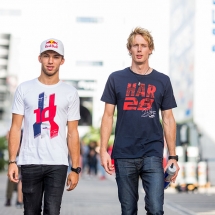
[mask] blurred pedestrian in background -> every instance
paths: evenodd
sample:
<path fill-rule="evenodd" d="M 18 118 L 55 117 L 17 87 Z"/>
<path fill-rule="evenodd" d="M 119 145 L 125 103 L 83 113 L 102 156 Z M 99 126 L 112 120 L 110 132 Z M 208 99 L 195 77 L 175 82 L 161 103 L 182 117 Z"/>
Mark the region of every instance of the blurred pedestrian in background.
<path fill-rule="evenodd" d="M 138 210 L 137 205 L 139 196 L 138 191 L 139 176 L 142 180 L 142 184 L 146 194 L 145 201 L 145 208 L 148 214 L 155 214 L 159 215 L 163 214 L 164 188 L 164 172 L 167 167 L 173 163 L 177 169 L 172 181 L 175 181 L 179 169 L 175 149 L 176 125 L 172 111 L 177 105 L 176 104 L 170 80 L 168 76 L 157 71 L 149 66 L 149 57 L 152 53 L 154 49 L 153 37 L 148 30 L 138 27 L 130 33 L 127 42 L 127 48 L 132 60 L 131 67 L 112 73 L 108 78 L 101 100 L 105 103 L 105 107 L 101 125 L 101 147 L 100 151 L 101 161 L 107 173 L 112 174 L 115 165 L 116 179 L 118 187 L 118 194 L 121 205 L 122 215 L 136 215 Z M 117 120 L 115 132 L 115 139 L 112 154 L 114 161 L 114 167 L 111 161 L 111 158 L 107 151 L 108 143 L 112 129 L 115 106 L 117 107 Z M 163 133 L 164 133 L 170 156 L 167 165 L 164 170 L 162 163 L 164 143 Z M 163 128 L 160 122 L 159 115 L 160 109 L 162 114 Z"/>
<path fill-rule="evenodd" d="M 89 166 L 88 173 L 90 175 L 92 175 L 92 172 L 96 177 L 97 175 L 98 169 L 96 168 L 98 168 L 97 164 L 98 166 L 97 151 L 96 153 L 97 142 L 95 141 L 90 141 L 89 145 L 88 146 L 89 150 L 88 151 L 87 159 L 88 163 L 88 168 Z"/>
<path fill-rule="evenodd" d="M 68 191 L 72 190 L 77 186 L 81 169 L 79 166 L 80 160 L 80 147 L 79 136 L 77 128 L 80 117 L 80 103 L 78 94 L 75 88 L 59 80 L 59 67 L 65 63 L 64 54 L 64 48 L 61 40 L 49 39 L 42 42 L 40 48 L 40 53 L 38 59 L 41 64 L 41 73 L 39 77 L 23 83 L 19 85 L 15 93 L 12 111 L 12 123 L 9 138 L 9 161 L 8 176 L 11 181 L 16 183 L 19 181 L 18 174 L 18 168 L 16 164 L 16 155 L 18 151 L 21 127 L 24 119 L 24 124 L 23 139 L 19 154 L 18 165 L 21 165 L 22 186 L 24 205 L 24 214 L 29 215 L 41 214 L 42 208 L 42 200 L 44 200 L 43 207 L 43 214 L 52 215 L 59 215 L 68 167 L 68 150 L 72 161 L 72 166 L 71 171 L 68 175 L 67 180 Z M 66 126 L 68 127 L 67 133 Z"/>
<path fill-rule="evenodd" d="M 99 177 L 100 180 L 105 180 L 106 178 L 106 173 L 104 169 L 101 165 L 100 154 L 100 141 L 99 141 L 97 146 L 95 150 L 96 150 L 97 154 L 97 158 L 98 162 L 97 164 Z"/>
<path fill-rule="evenodd" d="M 9 180 L 9 177 L 7 180 L 6 195 L 6 199 L 5 206 L 11 206 L 11 202 L 13 193 L 15 191 L 17 191 L 17 184 Z M 6 139 L 8 142 L 9 136 L 9 130 L 6 135 Z"/>
<path fill-rule="evenodd" d="M 17 200 L 16 207 L 18 208 L 22 208 L 23 206 L 23 200 L 22 185 L 22 179 L 21 172 L 21 168 L 19 165 L 18 167 L 19 181 L 17 185 Z M 20 144 L 18 151 L 17 158 L 17 162 L 19 158 L 20 149 L 22 142 L 23 133 L 23 129 L 21 129 L 21 133 Z"/>
<path fill-rule="evenodd" d="M 21 171 L 20 167 L 18 172 L 19 176 L 19 180 L 18 184 L 13 182 L 9 180 L 9 177 L 7 180 L 6 197 L 6 201 L 5 206 L 11 206 L 12 195 L 15 190 L 17 193 L 17 197 L 16 204 L 17 208 L 22 208 L 23 202 L 22 186 L 21 177 Z M 20 144 L 21 146 L 23 130 L 21 130 Z M 9 132 L 8 130 L 6 137 L 6 138 L 8 142 L 9 136 Z M 16 157 L 16 161 L 18 160 L 19 152 L 20 148 L 20 146 Z"/>
<path fill-rule="evenodd" d="M 83 141 L 81 141 L 81 148 L 82 164 L 82 174 L 85 174 L 83 173 L 88 172 L 88 167 L 89 169 L 88 164 L 88 158 L 89 148 L 87 144 Z"/>

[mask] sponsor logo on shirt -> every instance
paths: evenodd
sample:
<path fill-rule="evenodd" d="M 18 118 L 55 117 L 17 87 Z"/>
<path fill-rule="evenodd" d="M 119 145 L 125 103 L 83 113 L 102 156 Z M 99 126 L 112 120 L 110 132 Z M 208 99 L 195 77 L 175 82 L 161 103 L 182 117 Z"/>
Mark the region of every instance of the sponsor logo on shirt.
<path fill-rule="evenodd" d="M 152 109 L 150 110 L 143 111 L 143 115 L 142 113 L 141 117 L 145 117 L 154 118 L 155 117 L 156 111 L 153 111 Z"/>
<path fill-rule="evenodd" d="M 44 129 L 48 129 L 48 127 L 47 126 L 43 127 L 42 124 L 42 123 L 47 122 L 49 122 L 50 126 L 50 138 L 54 138 L 54 137 L 58 136 L 59 127 L 55 122 L 54 120 L 56 113 L 57 106 L 55 104 L 54 106 L 55 98 L 55 94 L 51 94 L 49 97 L 49 102 L 48 106 L 44 108 L 44 92 L 40 94 L 39 93 L 38 102 L 38 108 L 34 110 L 34 114 L 36 114 L 36 121 L 33 126 L 34 134 L 34 138 L 35 138 L 41 135 L 41 126 L 43 130 Z"/>

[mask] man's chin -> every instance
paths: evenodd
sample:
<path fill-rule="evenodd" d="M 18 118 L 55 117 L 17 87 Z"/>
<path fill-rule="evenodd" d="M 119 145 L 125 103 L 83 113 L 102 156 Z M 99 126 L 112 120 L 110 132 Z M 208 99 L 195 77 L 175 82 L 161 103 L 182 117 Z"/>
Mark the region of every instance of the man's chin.
<path fill-rule="evenodd" d="M 134 62 L 138 65 L 140 65 L 144 64 L 144 61 L 142 60 L 138 61 L 136 61 Z"/>
<path fill-rule="evenodd" d="M 50 77 L 55 75 L 57 72 L 58 71 L 53 71 L 43 70 L 43 72 L 45 75 Z"/>

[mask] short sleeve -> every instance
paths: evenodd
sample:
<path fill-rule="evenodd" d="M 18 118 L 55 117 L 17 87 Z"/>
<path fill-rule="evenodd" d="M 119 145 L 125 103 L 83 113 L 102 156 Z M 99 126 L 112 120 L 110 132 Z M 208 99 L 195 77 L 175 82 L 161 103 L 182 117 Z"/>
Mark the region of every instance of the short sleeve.
<path fill-rule="evenodd" d="M 12 107 L 12 113 L 23 115 L 24 115 L 24 110 L 25 112 L 24 105 L 24 101 L 23 94 L 21 88 L 21 86 L 19 86 L 16 90 L 15 94 L 14 95 L 14 99 Z"/>
<path fill-rule="evenodd" d="M 116 105 L 117 101 L 115 90 L 114 79 L 112 74 L 111 74 L 108 79 L 106 83 L 105 88 L 103 94 L 101 98 L 101 101 L 111 104 Z"/>
<path fill-rule="evenodd" d="M 68 119 L 66 120 L 71 121 L 79 120 L 80 118 L 80 100 L 78 94 L 78 93 L 76 90 L 75 92 L 72 97 L 71 95 L 69 98 L 68 116 Z"/>
<path fill-rule="evenodd" d="M 171 83 L 169 78 L 168 76 L 168 80 L 166 84 L 163 97 L 161 106 L 161 110 L 166 110 L 171 109 L 177 107 L 177 106 L 174 95 Z"/>

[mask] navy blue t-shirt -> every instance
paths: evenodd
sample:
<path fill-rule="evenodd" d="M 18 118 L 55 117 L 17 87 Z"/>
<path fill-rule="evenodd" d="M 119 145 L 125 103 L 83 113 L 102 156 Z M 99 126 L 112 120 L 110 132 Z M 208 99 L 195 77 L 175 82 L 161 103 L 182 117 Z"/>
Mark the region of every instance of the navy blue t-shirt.
<path fill-rule="evenodd" d="M 114 72 L 108 78 L 101 100 L 106 103 L 112 104 L 117 106 L 117 119 L 115 133 L 115 137 L 112 154 L 112 158 L 138 158 L 146 156 L 152 156 L 163 157 L 163 152 L 164 142 L 162 125 L 161 125 L 159 117 L 159 110 L 167 110 L 177 107 L 170 80 L 168 76 L 154 70 L 149 75 L 139 75 L 131 71 L 130 68 L 124 68 L 126 69 Z"/>

